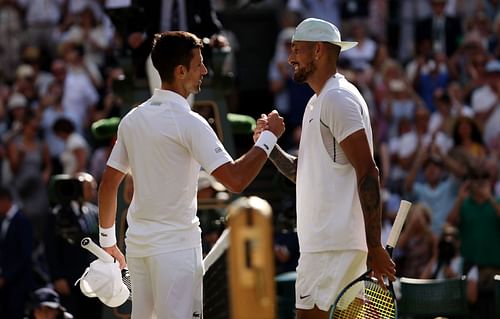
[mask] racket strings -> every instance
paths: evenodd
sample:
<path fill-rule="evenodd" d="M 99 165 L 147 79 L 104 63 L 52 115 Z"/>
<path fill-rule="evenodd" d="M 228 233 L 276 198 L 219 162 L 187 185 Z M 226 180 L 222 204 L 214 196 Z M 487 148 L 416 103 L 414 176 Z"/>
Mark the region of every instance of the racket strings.
<path fill-rule="evenodd" d="M 122 276 L 122 280 L 123 282 L 127 287 L 130 292 L 130 294 L 128 300 L 131 300 L 132 296 L 131 282 L 129 270 L 126 268 L 125 268 L 121 270 Z"/>
<path fill-rule="evenodd" d="M 390 318 L 396 318 L 396 308 L 393 295 L 390 291 L 384 290 L 376 283 L 365 280 L 364 285 L 363 293 L 357 293 L 354 298 L 346 291 L 337 303 L 337 305 L 343 304 L 343 307 L 336 307 L 332 317 L 338 319 L 373 318 L 381 319 Z"/>

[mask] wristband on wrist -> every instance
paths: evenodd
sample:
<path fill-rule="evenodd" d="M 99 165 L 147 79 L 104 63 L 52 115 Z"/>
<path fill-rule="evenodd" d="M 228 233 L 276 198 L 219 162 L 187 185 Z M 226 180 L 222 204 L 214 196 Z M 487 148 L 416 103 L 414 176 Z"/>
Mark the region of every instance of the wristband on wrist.
<path fill-rule="evenodd" d="M 262 149 L 266 152 L 268 158 L 277 141 L 277 137 L 270 131 L 268 130 L 264 130 L 260 135 L 257 141 L 255 142 L 255 146 L 256 146 Z"/>
<path fill-rule="evenodd" d="M 116 243 L 115 224 L 112 225 L 112 226 L 108 228 L 104 228 L 100 226 L 99 227 L 99 242 L 101 247 L 110 247 L 115 245 Z"/>

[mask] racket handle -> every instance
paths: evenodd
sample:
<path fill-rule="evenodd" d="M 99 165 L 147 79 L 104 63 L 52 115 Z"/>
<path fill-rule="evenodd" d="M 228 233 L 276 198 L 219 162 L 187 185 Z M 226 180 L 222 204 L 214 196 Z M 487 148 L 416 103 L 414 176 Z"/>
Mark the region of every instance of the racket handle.
<path fill-rule="evenodd" d="M 104 262 L 110 262 L 110 263 L 114 262 L 114 258 L 103 249 L 92 241 L 92 239 L 88 237 L 84 237 L 81 242 L 81 246 L 89 251 L 93 254 L 99 259 Z"/>
<path fill-rule="evenodd" d="M 409 210 L 411 206 L 411 202 L 405 200 L 401 200 L 399 209 L 398 210 L 396 217 L 388 238 L 386 246 L 391 248 L 395 247 L 397 242 L 404 223 L 406 219 Z"/>

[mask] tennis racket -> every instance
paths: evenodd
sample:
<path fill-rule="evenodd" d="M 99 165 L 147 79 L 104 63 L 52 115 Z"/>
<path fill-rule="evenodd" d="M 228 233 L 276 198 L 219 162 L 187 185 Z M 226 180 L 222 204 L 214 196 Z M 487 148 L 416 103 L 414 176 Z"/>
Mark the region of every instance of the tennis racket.
<path fill-rule="evenodd" d="M 84 237 L 81 242 L 81 246 L 86 249 L 94 255 L 99 259 L 104 262 L 112 263 L 115 262 L 115 259 L 103 249 L 92 241 L 92 239 L 88 237 Z M 128 300 L 131 300 L 132 295 L 130 275 L 128 270 L 129 269 L 125 268 L 121 270 L 122 278 L 123 283 L 126 285 L 130 293 Z"/>
<path fill-rule="evenodd" d="M 330 319 L 342 319 L 367 318 L 388 319 L 397 318 L 397 305 L 392 283 L 389 281 L 387 290 L 384 290 L 379 284 L 376 279 L 370 276 L 371 269 L 366 272 L 350 283 L 341 291 L 335 301 L 330 314 Z M 410 207 L 411 203 L 405 200 L 402 200 L 386 244 L 386 250 L 392 258 L 393 247 L 395 247 Z"/>

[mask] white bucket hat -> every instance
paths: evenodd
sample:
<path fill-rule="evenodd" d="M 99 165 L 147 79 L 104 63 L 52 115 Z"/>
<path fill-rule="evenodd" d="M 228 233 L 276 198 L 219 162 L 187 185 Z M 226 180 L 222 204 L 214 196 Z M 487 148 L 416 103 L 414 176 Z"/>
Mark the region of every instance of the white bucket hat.
<path fill-rule="evenodd" d="M 356 46 L 358 42 L 345 41 L 341 41 L 341 36 L 339 31 L 337 27 L 331 23 L 324 20 L 319 19 L 315 18 L 309 18 L 304 20 L 297 26 L 291 42 L 297 41 L 320 42 L 326 42 L 331 43 L 340 47 L 342 52 L 343 51 L 350 49 Z"/>
<path fill-rule="evenodd" d="M 111 263 L 102 261 L 97 259 L 89 265 L 79 280 L 80 289 L 85 296 L 90 297 L 98 297 L 101 302 L 110 307 L 117 307 L 126 302 L 129 297 L 130 293 L 127 287 L 123 282 L 119 264 L 115 262 Z"/>

